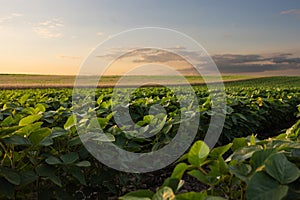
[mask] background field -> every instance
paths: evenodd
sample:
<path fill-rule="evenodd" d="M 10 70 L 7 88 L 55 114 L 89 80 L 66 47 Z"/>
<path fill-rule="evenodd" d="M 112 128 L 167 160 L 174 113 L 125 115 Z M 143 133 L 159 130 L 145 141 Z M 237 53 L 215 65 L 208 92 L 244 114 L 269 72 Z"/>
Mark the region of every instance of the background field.
<path fill-rule="evenodd" d="M 0 77 L 0 88 L 6 89 L 23 88 L 36 88 L 59 87 L 65 87 L 69 88 L 73 87 L 76 76 L 54 75 L 35 75 L 13 74 L 2 74 Z M 176 85 L 181 84 L 177 76 L 151 76 L 150 78 L 146 76 L 131 76 L 128 85 L 133 85 L 143 83 L 151 78 L 152 82 L 159 81 L 165 84 L 170 85 Z M 122 76 L 103 76 L 99 82 L 98 87 L 109 87 L 114 86 L 121 77 Z M 79 78 L 82 86 L 90 86 L 100 78 L 96 76 L 83 76 Z M 224 76 L 222 77 L 225 82 L 256 78 L 258 77 L 250 76 Z M 191 84 L 195 85 L 204 83 L 204 79 L 199 76 L 187 76 L 186 78 Z M 217 77 L 213 76 L 207 78 L 208 81 L 214 82 Z"/>
<path fill-rule="evenodd" d="M 212 109 L 214 96 L 224 98 L 216 89 L 210 93 L 200 77 L 187 77 L 192 84 L 197 84 L 193 87 L 197 99 L 198 107 L 181 106 L 174 90 L 183 90 L 186 86 L 137 88 L 132 94 L 128 88 L 122 87 L 119 94 L 131 95 L 129 103 L 120 107 L 128 109 L 132 120 L 141 126 L 136 129 L 134 133 L 147 134 L 155 127 L 156 134 L 150 138 L 132 138 L 131 126 L 117 125 L 115 115 L 123 116 L 123 109 L 112 113 L 112 97 L 113 89 L 107 86 L 113 86 L 120 77 L 105 77 L 103 88 L 99 88 L 94 91 L 90 88 L 80 88 L 75 96 L 72 86 L 75 77 L 66 76 L 16 75 L 1 75 L 0 104 L 0 199 L 92 199 L 111 200 L 127 194 L 120 200 L 133 200 L 131 190 L 148 189 L 138 194 L 148 196 L 163 196 L 167 192 L 179 199 L 200 199 L 213 196 L 225 197 L 231 199 L 253 199 L 258 190 L 267 199 L 279 200 L 284 196 L 294 199 L 299 198 L 300 166 L 299 154 L 300 146 L 300 120 L 298 122 L 300 98 L 300 77 L 271 77 L 255 78 L 231 76 L 225 77 L 226 108 L 216 112 Z M 179 124 L 183 123 L 182 116 L 192 117 L 199 113 L 199 125 L 192 150 L 186 158 L 158 171 L 144 174 L 134 174 L 116 171 L 102 164 L 89 153 L 79 138 L 78 131 L 83 127 L 83 133 L 93 137 L 93 141 L 106 142 L 108 140 L 124 150 L 137 153 L 155 151 L 169 144 L 177 133 Z M 212 116 L 225 116 L 225 123 L 215 148 L 210 151 L 208 147 L 203 158 L 202 140 L 206 137 Z M 277 163 L 290 167 L 289 179 L 282 180 L 287 171 L 271 173 L 269 169 L 278 168 Z M 148 110 L 155 104 L 161 105 L 166 112 L 159 111 L 157 115 L 151 115 Z M 178 77 L 152 77 L 156 80 L 166 79 L 168 84 L 175 82 Z M 147 77 L 132 77 L 133 83 L 145 81 Z M 273 188 L 280 187 L 281 196 L 273 195 Z M 106 137 L 95 128 L 98 122 Z M 87 87 L 92 77 L 84 77 Z M 180 100 L 189 100 L 189 95 L 183 95 Z M 181 189 L 177 189 L 181 180 L 185 181 Z M 77 104 L 72 101 L 73 97 L 80 100 Z M 150 164 L 140 162 L 141 168 Z M 152 163 L 161 162 L 158 158 Z M 95 97 L 89 96 L 95 91 Z M 265 164 L 267 169 L 259 167 Z M 213 81 L 215 77 L 208 77 Z M 96 117 L 91 114 L 95 111 Z"/>

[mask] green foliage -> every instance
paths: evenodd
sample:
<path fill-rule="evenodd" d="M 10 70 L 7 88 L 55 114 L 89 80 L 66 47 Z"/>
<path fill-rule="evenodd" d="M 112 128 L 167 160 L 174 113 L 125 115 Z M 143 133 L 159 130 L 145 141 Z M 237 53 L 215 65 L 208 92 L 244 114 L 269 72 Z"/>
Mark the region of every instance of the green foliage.
<path fill-rule="evenodd" d="M 286 133 L 276 137 L 263 140 L 259 140 L 253 136 L 245 138 L 236 138 L 233 142 L 226 145 L 214 148 L 210 151 L 203 141 L 198 141 L 192 146 L 187 155 L 182 157 L 179 164 L 175 168 L 170 178 L 166 179 L 163 185 L 154 195 L 148 196 L 147 199 L 180 199 L 184 200 L 215 199 L 243 199 L 266 200 L 270 199 L 274 200 L 287 199 L 299 199 L 300 163 L 299 154 L 294 151 L 300 151 L 299 134 L 292 134 L 290 128 Z M 191 191 L 185 192 L 180 191 L 183 182 L 182 178 L 185 173 L 195 178 L 200 182 L 197 184 L 203 184 L 209 187 L 200 193 Z M 143 193 L 139 193 L 139 196 L 134 199 L 142 199 L 146 197 Z M 229 153 L 231 152 L 225 161 L 223 156 Z M 292 130 L 298 132 L 293 125 Z M 126 195 L 134 194 L 134 192 Z"/>
<path fill-rule="evenodd" d="M 255 138 L 243 138 L 254 133 L 264 133 L 275 125 L 287 122 L 292 119 L 297 106 L 300 102 L 299 88 L 293 87 L 253 87 L 253 83 L 245 82 L 237 84 L 231 83 L 226 90 L 227 96 L 227 108 L 220 113 L 212 113 L 211 108 L 211 100 L 210 95 L 207 88 L 199 86 L 194 88 L 199 103 L 198 110 L 180 107 L 180 102 L 172 90 L 165 88 L 139 88 L 131 94 L 129 103 L 127 107 L 136 127 L 123 127 L 116 124 L 113 117 L 121 113 L 111 112 L 112 101 L 111 96 L 112 88 L 96 90 L 96 99 L 89 99 L 91 90 L 85 88 L 77 98 L 87 102 L 85 105 L 88 111 L 81 113 L 73 113 L 74 108 L 72 104 L 72 89 L 66 89 L 0 90 L 0 199 L 39 199 L 106 199 L 110 196 L 119 196 L 129 181 L 128 174 L 117 172 L 104 166 L 92 157 L 82 144 L 76 129 L 76 125 L 81 125 L 89 132 L 87 139 L 93 139 L 102 142 L 109 141 L 125 150 L 139 153 L 155 151 L 167 145 L 177 133 L 181 121 L 180 116 L 186 115 L 192 118 L 197 111 L 200 115 L 197 139 L 203 140 L 209 125 L 211 116 L 218 115 L 226 116 L 225 125 L 218 144 L 222 146 L 209 150 L 206 144 L 200 141 L 195 143 L 190 151 L 182 158 L 182 162 L 177 165 L 171 177 L 165 181 L 163 186 L 158 189 L 159 193 L 145 192 L 145 198 L 154 198 L 159 199 L 165 196 L 181 199 L 217 199 L 219 195 L 228 198 L 238 198 L 247 196 L 245 185 L 251 182 L 253 174 L 263 172 L 275 185 L 279 184 L 288 187 L 287 197 L 294 197 L 299 190 L 296 183 L 299 178 L 296 172 L 299 167 L 299 159 L 300 151 L 295 142 L 299 140 L 299 122 L 292 127 L 288 132 L 269 141 L 265 140 L 259 141 Z M 185 173 L 195 178 L 211 188 L 205 192 L 189 192 L 185 194 L 179 193 L 183 183 L 182 178 Z M 160 105 L 167 111 L 152 115 L 149 111 L 150 107 L 156 104 Z M 283 163 L 278 163 L 274 169 L 266 164 L 275 162 L 280 157 Z M 92 132 L 100 127 L 104 132 L 103 136 Z M 136 135 L 149 135 L 154 135 L 149 138 L 135 138 Z M 141 193 L 132 196 L 138 198 L 142 197 Z M 89 116 L 92 111 L 96 112 L 96 116 Z M 128 89 L 124 88 L 123 92 L 128 94 Z M 243 88 L 241 84 L 249 85 Z M 228 192 L 222 192 L 220 188 Z M 223 189 L 220 185 L 225 185 Z M 231 156 L 227 157 L 230 152 Z"/>

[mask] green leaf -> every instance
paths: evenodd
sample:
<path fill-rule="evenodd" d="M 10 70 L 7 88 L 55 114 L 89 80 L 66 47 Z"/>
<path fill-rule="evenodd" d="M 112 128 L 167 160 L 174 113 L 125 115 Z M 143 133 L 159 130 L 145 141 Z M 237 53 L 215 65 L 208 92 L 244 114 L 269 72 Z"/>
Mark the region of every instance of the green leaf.
<path fill-rule="evenodd" d="M 40 115 L 30 115 L 24 118 L 19 121 L 19 126 L 25 126 L 33 123 L 39 120 L 42 116 L 43 115 L 38 114 Z"/>
<path fill-rule="evenodd" d="M 170 187 L 164 187 L 159 190 L 157 192 L 153 197 L 152 200 L 174 200 L 176 199 L 175 195 Z"/>
<path fill-rule="evenodd" d="M 164 114 L 164 116 L 162 120 L 160 120 L 160 123 L 155 125 L 154 124 L 154 128 L 149 132 L 152 134 L 156 134 L 162 130 L 165 124 L 167 119 L 167 115 Z"/>
<path fill-rule="evenodd" d="M 69 171 L 72 175 L 72 176 L 78 180 L 82 185 L 86 185 L 86 181 L 83 173 L 80 168 L 74 166 L 70 168 Z"/>
<path fill-rule="evenodd" d="M 143 117 L 143 121 L 141 121 L 145 123 L 141 124 L 138 125 L 143 126 L 145 124 L 149 124 L 153 121 L 154 117 L 153 115 L 146 115 Z"/>
<path fill-rule="evenodd" d="M 200 181 L 201 182 L 211 186 L 211 185 L 215 185 L 218 181 L 218 179 L 216 179 L 216 177 L 204 174 L 201 171 L 197 170 L 191 170 L 193 171 L 189 171 L 188 174 L 194 177 Z"/>
<path fill-rule="evenodd" d="M 252 134 L 250 137 L 250 145 L 255 145 L 256 143 L 256 137 Z"/>
<path fill-rule="evenodd" d="M 99 97 L 96 102 L 97 102 L 98 106 L 99 105 L 102 103 L 104 96 L 105 95 L 103 95 Z"/>
<path fill-rule="evenodd" d="M 10 127 L 0 127 L 0 139 L 3 138 L 9 137 L 10 134 L 13 133 L 21 128 L 22 127 L 17 126 L 14 126 Z"/>
<path fill-rule="evenodd" d="M 257 146 L 248 146 L 237 149 L 226 161 L 229 161 L 230 159 L 235 160 L 239 162 L 241 162 L 251 157 L 252 157 L 253 154 L 257 151 L 259 151 L 263 149 L 261 148 L 263 147 L 255 145 Z"/>
<path fill-rule="evenodd" d="M 29 184 L 33 182 L 37 179 L 37 176 L 35 172 L 30 170 L 30 171 L 23 172 L 19 175 L 21 175 L 21 185 L 23 186 Z"/>
<path fill-rule="evenodd" d="M 207 200 L 227 200 L 225 198 L 216 196 L 208 196 L 204 199 Z"/>
<path fill-rule="evenodd" d="M 172 176 L 171 174 L 171 178 L 175 178 L 180 180 L 180 178 L 181 180 L 184 173 L 188 167 L 188 165 L 184 163 L 179 163 L 175 168 L 173 171 Z"/>
<path fill-rule="evenodd" d="M 8 198 L 13 199 L 15 190 L 14 189 L 14 185 L 13 185 L 9 182 L 3 178 L 0 177 L 0 194 L 4 194 L 6 198 Z"/>
<path fill-rule="evenodd" d="M 172 177 L 168 178 L 164 181 L 164 182 L 162 186 L 162 187 L 166 187 L 166 186 L 171 188 L 172 190 L 172 191 L 176 192 L 183 186 L 184 182 L 185 181 L 175 178 L 170 178 Z"/>
<path fill-rule="evenodd" d="M 62 187 L 61 180 L 55 175 L 56 169 L 50 166 L 45 165 L 41 165 L 36 168 L 37 175 L 38 174 L 40 176 L 49 178 L 53 183 L 61 187 Z"/>
<path fill-rule="evenodd" d="M 196 141 L 198 142 L 194 143 L 188 154 L 188 159 L 189 163 L 197 167 L 201 166 L 201 165 L 205 160 L 209 154 L 209 147 L 202 141 Z"/>
<path fill-rule="evenodd" d="M 40 141 L 38 145 L 41 146 L 49 146 L 53 144 L 53 140 L 49 137 L 45 137 L 41 142 Z"/>
<path fill-rule="evenodd" d="M 2 175 L 6 180 L 15 185 L 19 185 L 21 182 L 21 178 L 19 174 L 13 170 L 8 168 L 1 167 L 0 170 L 0 175 Z"/>
<path fill-rule="evenodd" d="M 15 121 L 13 117 L 11 116 L 6 117 L 1 123 L 1 126 L 5 127 L 12 126 L 10 125 L 14 124 Z"/>
<path fill-rule="evenodd" d="M 236 176 L 242 180 L 247 183 L 248 181 L 248 175 L 250 174 L 251 170 L 252 169 L 250 165 L 242 163 L 237 163 L 237 165 L 233 166 L 229 166 L 229 170 Z"/>
<path fill-rule="evenodd" d="M 292 183 L 287 186 L 289 186 L 289 190 L 287 196 L 284 198 L 287 200 L 299 200 L 300 194 L 300 179 L 297 180 Z"/>
<path fill-rule="evenodd" d="M 55 138 L 66 135 L 68 134 L 68 130 L 67 132 L 66 130 L 59 127 L 54 127 L 53 129 L 52 127 L 51 135 L 49 137 L 53 139 L 54 138 Z"/>
<path fill-rule="evenodd" d="M 268 199 L 276 200 L 280 200 L 284 197 L 285 197 L 288 191 L 288 186 L 282 185 L 281 185 L 275 180 L 264 172 L 261 171 L 254 174 L 250 180 L 246 191 L 246 197 L 247 199 L 256 200 L 270 200 Z"/>
<path fill-rule="evenodd" d="M 226 145 L 225 146 L 217 147 L 213 149 L 212 150 L 209 155 L 211 158 L 217 158 L 221 156 L 225 153 L 232 147 L 232 143 L 230 143 Z"/>
<path fill-rule="evenodd" d="M 78 154 L 74 152 L 73 152 L 60 156 L 61 160 L 66 164 L 72 164 L 78 160 L 79 158 Z"/>
<path fill-rule="evenodd" d="M 183 155 L 174 163 L 177 163 L 185 161 L 188 157 L 188 153 L 187 153 Z"/>
<path fill-rule="evenodd" d="M 19 100 L 20 105 L 24 105 L 24 104 L 29 97 L 31 95 L 27 93 L 28 94 L 23 95 Z"/>
<path fill-rule="evenodd" d="M 81 167 L 87 167 L 91 166 L 91 163 L 88 161 L 83 161 L 76 163 L 76 166 Z"/>
<path fill-rule="evenodd" d="M 45 106 L 43 104 L 39 103 L 35 106 L 35 111 L 37 115 L 39 112 L 43 112 L 43 114 L 46 110 Z"/>
<path fill-rule="evenodd" d="M 31 133 L 39 129 L 40 129 L 40 128 L 43 123 L 44 122 L 35 122 L 37 123 L 30 124 L 25 126 L 20 129 L 20 133 L 18 133 L 19 135 L 28 137 Z"/>
<path fill-rule="evenodd" d="M 231 146 L 232 151 L 234 151 L 242 147 L 248 146 L 247 143 L 247 139 L 245 138 L 234 138 L 232 148 Z"/>
<path fill-rule="evenodd" d="M 84 142 L 88 142 L 86 141 L 92 140 L 102 142 L 110 142 L 115 141 L 115 139 L 114 135 L 113 135 L 109 133 L 90 132 L 86 132 L 88 133 L 82 134 L 80 135 L 80 139 Z"/>
<path fill-rule="evenodd" d="M 119 198 L 119 200 L 151 200 L 154 194 L 152 191 L 148 190 L 136 190 L 138 191 L 131 192 Z"/>
<path fill-rule="evenodd" d="M 16 135 L 13 135 L 13 136 L 6 138 L 3 139 L 3 140 L 6 144 L 19 145 L 31 145 L 30 141 L 26 138 Z"/>
<path fill-rule="evenodd" d="M 37 145 L 45 138 L 51 134 L 51 129 L 47 128 L 42 128 L 38 130 L 30 134 L 32 135 L 29 136 L 29 140 L 30 140 L 32 144 Z"/>
<path fill-rule="evenodd" d="M 250 160 L 250 162 L 252 165 L 254 169 L 255 170 L 261 166 L 264 165 L 265 160 L 271 155 L 275 153 L 276 151 L 276 149 L 272 149 L 274 148 L 270 149 L 266 149 L 255 152 L 252 156 Z"/>
<path fill-rule="evenodd" d="M 108 125 L 109 119 L 105 118 L 97 118 L 97 120 L 101 128 L 102 129 L 103 129 Z"/>
<path fill-rule="evenodd" d="M 81 145 L 82 143 L 82 142 L 79 136 L 75 136 L 77 137 L 74 137 L 68 141 L 68 146 L 70 146 Z"/>
<path fill-rule="evenodd" d="M 77 121 L 76 118 L 77 117 L 73 114 L 69 116 L 65 124 L 64 125 L 64 129 L 68 130 L 72 127 L 76 125 Z"/>
<path fill-rule="evenodd" d="M 300 171 L 297 166 L 289 161 L 288 160 L 285 155 L 281 153 L 277 153 L 269 157 L 265 162 L 265 169 L 267 173 L 282 184 L 287 184 L 291 183 L 299 178 L 300 174 Z"/>
<path fill-rule="evenodd" d="M 53 156 L 48 157 L 45 161 L 47 163 L 51 165 L 62 164 L 62 162 L 57 158 Z"/>
<path fill-rule="evenodd" d="M 206 196 L 206 194 L 205 193 L 193 192 L 189 192 L 187 193 L 183 193 L 176 195 L 176 200 L 204 200 Z"/>

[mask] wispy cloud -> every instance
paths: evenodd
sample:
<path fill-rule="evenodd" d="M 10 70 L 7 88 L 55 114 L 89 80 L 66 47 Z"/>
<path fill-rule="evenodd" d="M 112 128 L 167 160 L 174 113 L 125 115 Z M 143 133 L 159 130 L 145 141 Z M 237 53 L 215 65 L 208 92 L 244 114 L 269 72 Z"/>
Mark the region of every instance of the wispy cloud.
<path fill-rule="evenodd" d="M 12 13 L 11 16 L 16 17 L 20 17 L 24 15 L 21 13 Z"/>
<path fill-rule="evenodd" d="M 55 18 L 52 19 L 43 21 L 33 25 L 33 29 L 36 34 L 37 34 L 42 38 L 48 38 L 46 39 L 53 38 L 59 38 L 63 37 L 63 33 L 62 35 L 61 31 L 64 26 L 64 25 L 61 19 Z"/>
<path fill-rule="evenodd" d="M 300 17 L 300 9 L 289 9 L 291 10 L 286 10 L 279 13 L 282 15 L 294 15 Z"/>
<path fill-rule="evenodd" d="M 96 35 L 99 36 L 103 36 L 105 34 L 102 32 L 97 32 Z"/>
<path fill-rule="evenodd" d="M 21 13 L 11 13 L 11 14 L 4 16 L 0 17 L 0 27 L 4 24 L 10 22 L 11 22 L 16 18 L 23 16 L 23 14 Z"/>

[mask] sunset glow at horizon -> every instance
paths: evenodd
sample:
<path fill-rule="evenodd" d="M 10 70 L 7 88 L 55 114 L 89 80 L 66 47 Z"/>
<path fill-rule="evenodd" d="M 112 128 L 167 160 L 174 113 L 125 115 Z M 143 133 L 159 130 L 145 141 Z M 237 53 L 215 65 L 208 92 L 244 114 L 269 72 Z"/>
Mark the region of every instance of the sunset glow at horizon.
<path fill-rule="evenodd" d="M 46 1 L 30 0 L 26 1 L 16 0 L 12 1 L 0 0 L 1 4 L 0 11 L 0 74 L 37 74 L 74 75 L 78 74 L 80 67 L 93 49 L 98 45 L 112 36 L 125 30 L 141 27 L 162 27 L 177 30 L 191 37 L 203 46 L 211 56 L 222 74 L 277 75 L 300 75 L 300 48 L 299 44 L 300 26 L 300 1 L 267 0 L 262 2 L 258 0 L 250 1 L 243 1 L 231 0 L 224 2 L 213 0 L 193 0 L 189 1 L 169 0 L 162 1 L 156 0 L 151 1 L 141 0 L 122 1 L 98 0 L 85 1 L 75 0 L 71 2 L 58 0 Z M 138 55 L 136 58 L 124 58 L 117 61 L 114 66 L 105 75 L 121 75 L 135 66 L 133 60 L 146 58 Z M 171 59 L 164 64 L 170 65 L 179 71 L 184 71 L 188 75 L 194 75 L 187 69 L 187 64 L 182 61 L 173 61 Z M 151 63 L 151 60 L 144 60 L 140 65 Z M 166 59 L 172 55 L 164 55 Z M 107 52 L 108 56 L 113 52 Z"/>

